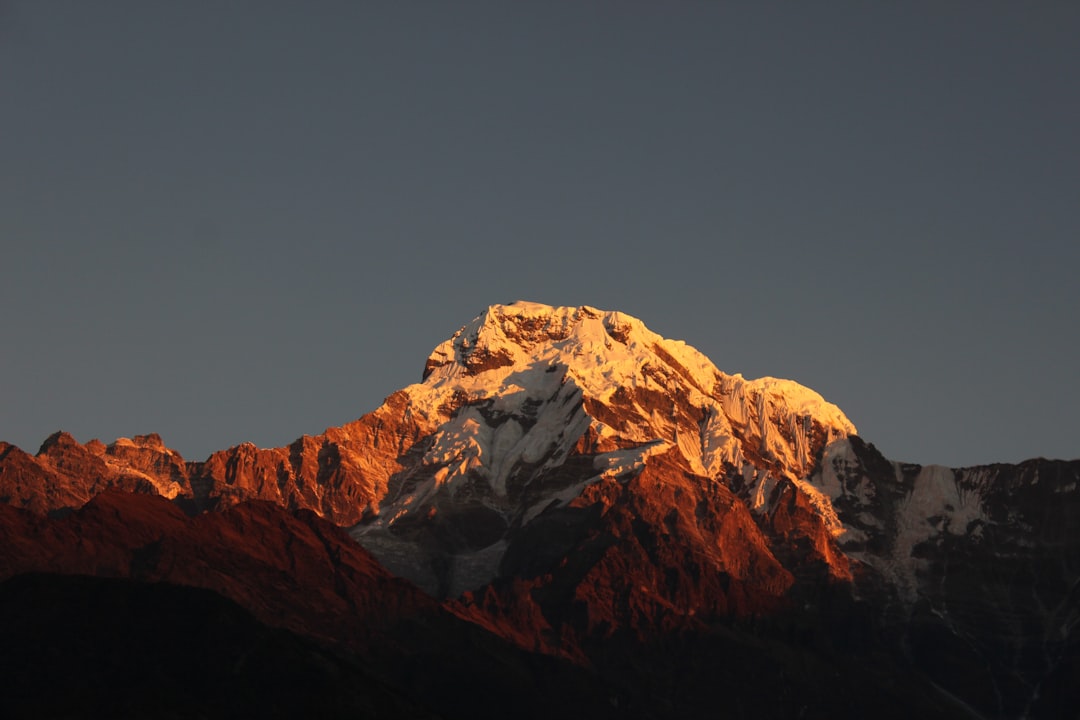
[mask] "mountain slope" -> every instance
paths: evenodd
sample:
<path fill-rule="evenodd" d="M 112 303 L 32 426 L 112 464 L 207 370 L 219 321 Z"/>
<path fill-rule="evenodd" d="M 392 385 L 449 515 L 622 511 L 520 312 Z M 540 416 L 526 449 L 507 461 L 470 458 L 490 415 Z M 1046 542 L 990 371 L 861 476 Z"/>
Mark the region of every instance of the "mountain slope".
<path fill-rule="evenodd" d="M 308 707 L 315 715 L 336 717 L 375 707 L 393 717 L 500 718 L 516 703 L 519 716 L 540 718 L 580 709 L 595 717 L 614 717 L 610 699 L 619 695 L 588 670 L 545 656 L 533 656 L 457 615 L 403 580 L 391 576 L 343 532 L 309 511 L 289 512 L 270 502 L 249 501 L 220 512 L 187 517 L 172 504 L 153 496 L 107 491 L 64 518 L 48 518 L 0 504 L 0 582 L 0 606 L 21 614 L 1 622 L 0 687 L 21 674 L 39 675 L 24 690 L 5 692 L 11 710 L 25 716 L 148 716 L 194 717 L 236 715 L 229 709 L 262 707 L 275 696 L 284 704 L 270 707 L 272 717 L 296 716 L 288 710 L 320 685 L 331 695 Z M 176 681 L 201 676 L 206 691 L 226 704 L 208 709 L 200 689 L 178 688 L 157 696 L 139 683 L 168 676 Z M 35 703 L 25 690 L 40 687 L 60 667 L 71 669 L 77 676 L 52 684 L 55 703 Z M 172 664 L 195 656 L 208 666 L 187 669 L 140 668 L 135 650 L 148 662 L 158 657 Z M 109 677 L 105 688 L 85 688 L 102 670 L 99 666 L 140 670 L 130 678 Z M 175 634 L 184 627 L 199 633 L 225 632 L 226 637 L 203 637 L 201 643 L 179 642 Z M 230 676 L 219 676 L 226 658 L 207 655 L 216 647 L 237 660 Z M 84 576 L 135 581 L 153 588 L 145 591 L 127 583 L 95 584 Z M 245 700 L 263 682 L 275 686 L 264 688 L 265 701 Z M 254 677 L 245 662 L 264 667 L 267 677 Z M 317 677 L 281 677 L 288 668 Z M 109 631 L 159 633 L 134 638 Z M 154 618 L 154 609 L 168 609 L 170 617 Z M 204 593 L 186 593 L 175 586 L 202 589 Z M 159 645 L 175 641 L 175 654 Z M 70 650 L 76 656 L 49 660 Z M 29 610 L 39 600 L 50 604 Z M 307 639 L 304 643 L 279 628 Z"/>
<path fill-rule="evenodd" d="M 857 590 L 872 599 L 880 614 L 898 616 L 910 658 L 940 684 L 990 717 L 1053 717 L 1057 708 L 1075 707 L 1080 698 L 1080 512 L 1080 463 L 1036 459 L 1017 465 L 1004 464 L 958 469 L 890 462 L 856 436 L 830 446 L 819 470 L 809 481 L 829 497 L 845 526 L 839 542 L 845 554 L 874 572 L 874 584 L 864 583 Z"/>
<path fill-rule="evenodd" d="M 47 518 L 0 505 L 0 540 L 5 548 L 0 565 L 0 686 L 8 682 L 0 707 L 14 717 L 228 717 L 259 711 L 276 718 L 296 715 L 472 718 L 526 717 L 671 718 L 716 714 L 718 702 L 762 718 L 809 717 L 951 717 L 954 706 L 911 670 L 889 661 L 865 667 L 859 656 L 821 651 L 809 643 L 788 644 L 783 633 L 746 627 L 726 627 L 654 637 L 639 645 L 614 635 L 592 658 L 578 657 L 576 665 L 515 648 L 482 628 L 497 629 L 502 615 L 471 616 L 476 607 L 445 607 L 383 571 L 342 532 L 309 512 L 291 513 L 273 504 L 255 501 L 189 519 L 168 503 L 147 495 L 106 492 L 65 518 Z M 852 689 L 838 694 L 829 683 L 839 674 L 853 679 Z"/>

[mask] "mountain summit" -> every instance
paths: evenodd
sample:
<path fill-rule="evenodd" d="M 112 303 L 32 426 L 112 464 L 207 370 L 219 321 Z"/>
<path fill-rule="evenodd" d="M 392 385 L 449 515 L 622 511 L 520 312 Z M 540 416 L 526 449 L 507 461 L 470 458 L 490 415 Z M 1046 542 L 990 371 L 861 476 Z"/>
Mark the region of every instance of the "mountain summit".
<path fill-rule="evenodd" d="M 423 429 L 423 437 L 401 454 L 403 467 L 387 483 L 387 492 L 378 505 L 378 518 L 356 528 L 355 536 L 394 570 L 433 590 L 453 596 L 491 582 L 511 540 L 544 512 L 567 506 L 590 486 L 603 481 L 624 482 L 639 474 L 651 458 L 665 458 L 685 472 L 711 482 L 737 477 L 736 490 L 753 511 L 768 512 L 780 486 L 798 488 L 839 527 L 823 498 L 805 483 L 827 444 L 856 432 L 842 412 L 813 391 L 789 381 L 767 378 L 751 381 L 719 371 L 705 356 L 681 341 L 668 340 L 649 330 L 639 319 L 617 312 L 519 302 L 491 307 L 436 348 L 426 362 L 423 382 L 401 390 L 402 416 Z M 436 577 L 417 565 L 417 544 L 432 548 Z"/>
<path fill-rule="evenodd" d="M 650 331 L 640 320 L 618 312 L 603 312 L 590 307 L 569 308 L 519 302 L 493 306 L 435 349 L 425 367 L 425 389 L 440 400 L 448 392 L 483 398 L 498 397 L 509 413 L 520 412 L 527 401 L 538 408 L 550 399 L 554 380 L 579 392 L 600 444 L 614 449 L 629 443 L 675 445 L 696 470 L 706 474 L 720 471 L 724 465 L 740 467 L 747 457 L 765 457 L 779 472 L 804 475 L 813 449 L 813 433 L 819 429 L 826 441 L 857 432 L 840 410 L 813 391 L 789 381 L 767 378 L 751 381 L 721 373 L 709 359 L 682 341 L 668 340 Z M 691 419 L 698 431 L 679 435 L 680 427 Z M 608 426 L 599 415 L 620 419 Z"/>

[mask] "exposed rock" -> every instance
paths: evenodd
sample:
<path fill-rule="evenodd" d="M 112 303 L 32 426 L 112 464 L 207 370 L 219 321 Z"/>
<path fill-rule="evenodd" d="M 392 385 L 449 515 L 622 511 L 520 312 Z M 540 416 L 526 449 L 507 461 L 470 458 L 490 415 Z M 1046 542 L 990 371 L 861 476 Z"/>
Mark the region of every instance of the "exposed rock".
<path fill-rule="evenodd" d="M 830 446 L 820 471 L 811 481 L 831 498 L 845 527 L 840 544 L 850 557 L 872 568 L 877 577 L 864 576 L 857 586 L 906 637 L 903 645 L 935 681 L 990 717 L 1054 717 L 1055 709 L 1075 704 L 1080 683 L 1080 560 L 1080 463 L 1042 460 L 959 469 L 890 462 L 857 437 Z"/>

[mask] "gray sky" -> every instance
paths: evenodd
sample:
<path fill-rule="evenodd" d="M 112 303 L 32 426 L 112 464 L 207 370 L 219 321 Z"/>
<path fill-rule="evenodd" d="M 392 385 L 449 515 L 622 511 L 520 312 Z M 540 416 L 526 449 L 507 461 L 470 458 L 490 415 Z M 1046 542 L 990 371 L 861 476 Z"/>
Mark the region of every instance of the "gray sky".
<path fill-rule="evenodd" d="M 867 439 L 893 459 L 956 465 L 1080 455 L 1080 289 L 1080 3 L 300 2 L 0 1 L 0 437 L 33 452 L 52 430 L 69 429 L 81 442 L 155 431 L 190 460 L 246 440 L 272 447 L 356 418 L 420 375 L 429 350 L 490 304 L 517 299 L 623 310 L 664 336 L 689 341 L 727 372 L 792 378 L 841 406 Z"/>

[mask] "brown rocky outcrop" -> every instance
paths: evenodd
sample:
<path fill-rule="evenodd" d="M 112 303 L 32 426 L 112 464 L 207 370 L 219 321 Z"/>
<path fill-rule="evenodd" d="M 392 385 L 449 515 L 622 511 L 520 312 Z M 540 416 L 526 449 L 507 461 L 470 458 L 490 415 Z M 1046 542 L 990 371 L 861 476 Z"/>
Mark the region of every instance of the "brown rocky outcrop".
<path fill-rule="evenodd" d="M 99 493 L 109 488 L 175 497 L 183 493 L 183 487 L 171 478 L 171 470 L 143 472 L 121 457 L 110 455 L 107 447 L 95 441 L 82 446 L 67 432 L 57 432 L 45 440 L 36 456 L 30 456 L 19 448 L 0 442 L 0 496 L 8 504 L 44 513 L 68 510 L 80 507 Z"/>
<path fill-rule="evenodd" d="M 261 449 L 248 442 L 213 454 L 204 462 L 187 462 L 156 434 L 121 438 L 108 445 L 94 439 L 82 446 L 67 432 L 57 432 L 45 441 L 35 457 L 10 444 L 0 443 L 0 497 L 8 504 L 44 513 L 75 510 L 107 488 L 150 494 L 177 500 L 189 511 L 227 508 L 250 499 L 268 500 L 290 509 L 309 509 L 340 526 L 354 525 L 373 510 L 386 493 L 389 478 L 402 469 L 405 456 L 414 443 L 430 432 L 419 419 L 410 419 L 407 396 L 396 392 L 377 410 L 356 421 L 315 436 L 303 436 L 284 448 Z"/>
<path fill-rule="evenodd" d="M 434 612 L 438 604 L 404 581 L 393 577 L 343 532 L 308 511 L 288 512 L 273 503 L 250 501 L 219 512 L 190 517 L 161 497 L 110 490 L 99 493 L 79 510 L 59 519 L 50 519 L 6 505 L 0 505 L 0 579 L 31 571 L 127 578 L 148 582 L 166 582 L 210 589 L 239 603 L 266 623 L 337 642 L 359 643 L 367 637 L 369 629 L 398 621 L 404 614 Z"/>

